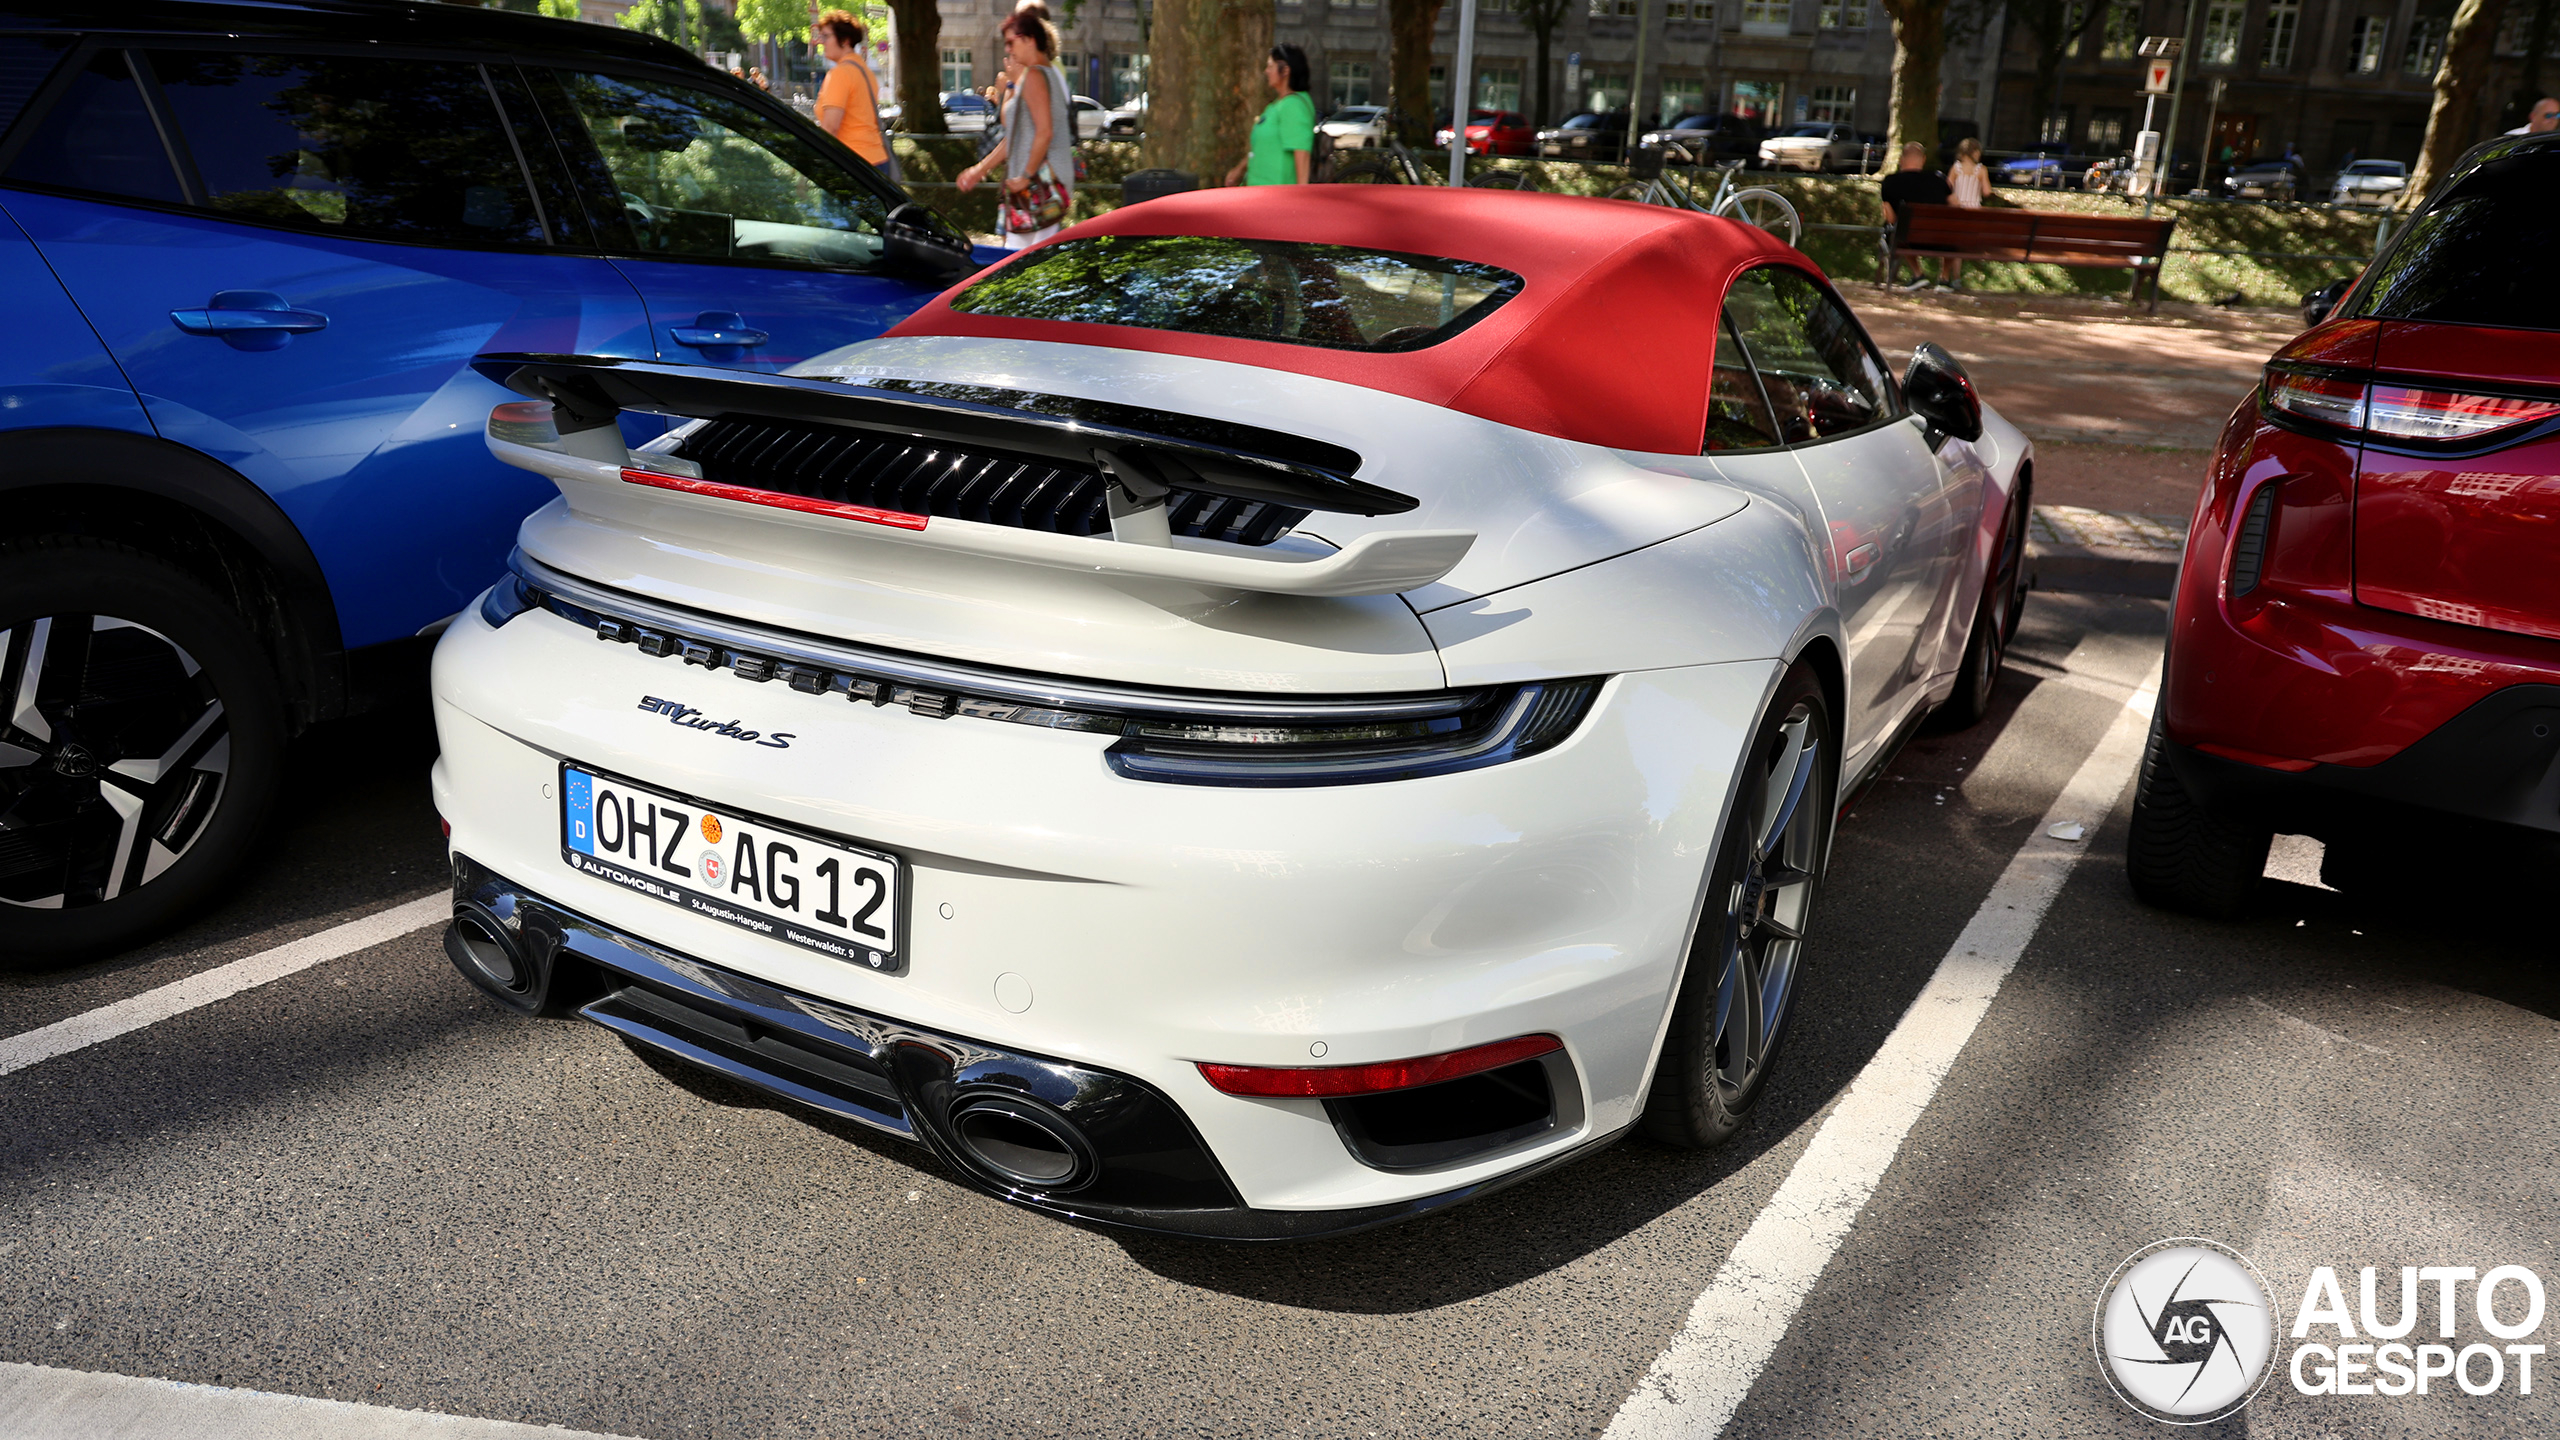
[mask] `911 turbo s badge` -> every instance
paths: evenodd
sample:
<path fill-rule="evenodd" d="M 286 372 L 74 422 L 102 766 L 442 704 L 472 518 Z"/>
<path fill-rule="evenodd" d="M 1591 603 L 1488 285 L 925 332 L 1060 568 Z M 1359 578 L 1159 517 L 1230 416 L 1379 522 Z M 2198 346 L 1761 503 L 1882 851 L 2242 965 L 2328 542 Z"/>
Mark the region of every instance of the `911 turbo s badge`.
<path fill-rule="evenodd" d="M 772 748 L 790 748 L 790 742 L 797 736 L 792 732 L 776 732 L 769 734 L 742 727 L 735 721 L 711 721 L 702 717 L 703 712 L 676 701 L 645 695 L 637 705 L 641 710 L 666 716 L 671 724 Z"/>

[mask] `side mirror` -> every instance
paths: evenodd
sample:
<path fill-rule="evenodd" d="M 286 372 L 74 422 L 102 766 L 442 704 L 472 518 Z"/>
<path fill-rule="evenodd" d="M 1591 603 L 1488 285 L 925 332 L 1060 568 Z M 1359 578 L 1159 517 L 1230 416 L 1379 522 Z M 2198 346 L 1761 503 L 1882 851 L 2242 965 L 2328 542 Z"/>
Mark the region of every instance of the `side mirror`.
<path fill-rule="evenodd" d="M 910 200 L 891 210 L 882 223 L 883 259 L 893 268 L 946 284 L 955 282 L 979 268 L 966 239 L 938 214 Z"/>
<path fill-rule="evenodd" d="M 2339 279 L 2303 295 L 2300 303 L 2305 329 L 2319 325 L 2330 315 L 2352 286 L 2352 280 Z"/>
<path fill-rule="evenodd" d="M 1968 376 L 1953 355 L 1930 341 L 1916 346 L 1903 379 L 1904 392 L 1912 408 L 1930 427 L 1948 436 L 1970 442 L 1979 439 L 1983 431 L 1980 401 Z"/>

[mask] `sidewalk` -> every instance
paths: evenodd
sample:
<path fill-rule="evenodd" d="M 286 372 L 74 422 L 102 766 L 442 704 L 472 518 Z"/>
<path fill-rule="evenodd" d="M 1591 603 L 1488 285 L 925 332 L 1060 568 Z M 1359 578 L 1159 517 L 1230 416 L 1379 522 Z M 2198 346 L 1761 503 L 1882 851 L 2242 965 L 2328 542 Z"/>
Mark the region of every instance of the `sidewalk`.
<path fill-rule="evenodd" d="M 1853 283 L 1843 291 L 1897 369 L 1917 343 L 1932 339 L 1958 357 L 1984 398 L 2036 442 L 2035 514 L 2030 535 L 2030 570 L 2040 588 L 2167 596 L 2189 517 L 2222 425 L 2257 385 L 2266 359 L 2302 328 L 2294 312 L 2164 303 L 2155 317 L 2087 297 L 1905 294 Z"/>

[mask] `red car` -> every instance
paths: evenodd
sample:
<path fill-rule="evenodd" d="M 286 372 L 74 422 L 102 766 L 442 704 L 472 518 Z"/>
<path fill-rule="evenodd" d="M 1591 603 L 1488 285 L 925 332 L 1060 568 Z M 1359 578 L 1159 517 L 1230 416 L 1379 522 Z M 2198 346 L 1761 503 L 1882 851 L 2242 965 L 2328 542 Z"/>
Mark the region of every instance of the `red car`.
<path fill-rule="evenodd" d="M 2560 220 L 2560 133 L 2497 139 L 2473 150 L 2326 318 L 2275 354 L 2255 395 L 2230 418 L 2195 512 L 2176 592 L 2163 688 L 2133 814 L 2128 869 L 2139 896 L 2167 907 L 2227 918 L 2247 902 L 2276 833 L 2312 834 L 2328 844 L 2323 876 L 2340 889 L 2399 886 L 2448 869 L 2475 881 L 2486 866 L 2550 854 L 2560 837 L 2560 293 L 2548 266 Z"/>
<path fill-rule="evenodd" d="M 1467 150 L 1470 155 L 1524 156 L 1535 151 L 1536 131 L 1523 116 L 1513 112 L 1479 109 L 1471 113 L 1467 129 Z M 1452 140 L 1449 128 L 1444 126 L 1436 132 L 1436 146 L 1445 150 Z"/>

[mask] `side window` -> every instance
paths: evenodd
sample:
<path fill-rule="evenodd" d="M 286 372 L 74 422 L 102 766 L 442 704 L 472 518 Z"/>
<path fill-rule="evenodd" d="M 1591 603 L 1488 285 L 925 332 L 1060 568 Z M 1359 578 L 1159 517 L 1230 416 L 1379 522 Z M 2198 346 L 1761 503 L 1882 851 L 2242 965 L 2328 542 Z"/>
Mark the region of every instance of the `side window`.
<path fill-rule="evenodd" d="M 1714 357 L 1703 448 L 1705 452 L 1773 447 L 1780 443 L 1759 381 L 1755 377 L 1749 357 L 1737 338 L 1730 309 L 1721 320 Z"/>
<path fill-rule="evenodd" d="M 523 168 L 479 66 L 467 63 L 205 51 L 160 51 L 149 57 L 171 114 L 201 177 L 207 209 L 244 220 L 328 233 L 469 246 L 530 246 L 548 243 L 542 216 L 527 188 Z"/>
<path fill-rule="evenodd" d="M 1858 326 L 1837 301 L 1803 275 L 1781 267 L 1763 267 L 1736 279 L 1727 296 L 1727 313 L 1741 337 L 1768 396 L 1780 437 L 1790 443 L 1826 438 L 1869 426 L 1894 414 L 1893 390 L 1887 375 Z"/>
<path fill-rule="evenodd" d="M 719 94 L 659 80 L 567 72 L 545 90 L 571 113 L 554 120 L 568 146 L 591 145 L 609 179 L 616 211 L 594 217 L 610 247 L 667 259 L 736 259 L 819 268 L 867 268 L 880 256 L 879 230 L 887 208 L 879 193 L 813 144 L 747 105 Z"/>
<path fill-rule="evenodd" d="M 5 133 L 71 45 L 65 37 L 22 35 L 0 35 L 0 137 Z"/>
<path fill-rule="evenodd" d="M 123 51 L 97 52 L 48 111 L 8 168 L 9 181 L 171 204 L 181 203 L 184 197 L 164 145 L 146 107 L 141 87 Z"/>

